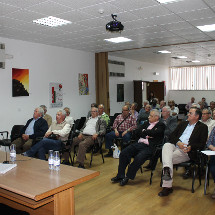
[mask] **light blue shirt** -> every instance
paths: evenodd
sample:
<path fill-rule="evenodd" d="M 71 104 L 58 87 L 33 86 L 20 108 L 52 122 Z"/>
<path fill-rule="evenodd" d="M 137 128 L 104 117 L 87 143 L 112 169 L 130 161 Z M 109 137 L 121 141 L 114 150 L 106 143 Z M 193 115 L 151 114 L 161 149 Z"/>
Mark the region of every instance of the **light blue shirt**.
<path fill-rule="evenodd" d="M 180 141 L 188 145 L 189 140 L 194 128 L 195 128 L 196 123 L 191 125 L 189 123 L 186 128 L 179 139 L 180 139 Z"/>
<path fill-rule="evenodd" d="M 35 120 L 34 117 L 33 119 L 29 124 L 25 131 L 25 134 L 28 135 L 33 135 L 34 133 L 34 125 L 35 123 L 39 118 Z"/>

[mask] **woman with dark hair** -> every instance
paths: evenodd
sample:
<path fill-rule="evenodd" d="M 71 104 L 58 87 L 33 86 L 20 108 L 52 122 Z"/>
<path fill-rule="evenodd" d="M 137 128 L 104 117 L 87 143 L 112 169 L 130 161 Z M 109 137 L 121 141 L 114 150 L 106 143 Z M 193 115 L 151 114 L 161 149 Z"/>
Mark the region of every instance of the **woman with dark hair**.
<path fill-rule="evenodd" d="M 148 99 L 150 105 L 152 105 L 153 100 L 155 97 L 154 93 L 155 92 L 151 91 L 149 96 Z"/>

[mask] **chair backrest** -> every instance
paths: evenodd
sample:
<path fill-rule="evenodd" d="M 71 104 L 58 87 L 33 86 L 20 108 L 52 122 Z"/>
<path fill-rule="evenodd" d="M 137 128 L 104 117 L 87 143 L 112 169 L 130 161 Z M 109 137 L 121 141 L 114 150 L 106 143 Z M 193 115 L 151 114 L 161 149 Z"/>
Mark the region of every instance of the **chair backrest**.
<path fill-rule="evenodd" d="M 18 138 L 22 129 L 24 126 L 25 125 L 15 125 L 12 127 L 11 134 L 11 142 Z"/>
<path fill-rule="evenodd" d="M 83 127 L 86 120 L 86 117 L 81 117 L 77 123 L 77 125 L 76 129 L 79 130 Z"/>

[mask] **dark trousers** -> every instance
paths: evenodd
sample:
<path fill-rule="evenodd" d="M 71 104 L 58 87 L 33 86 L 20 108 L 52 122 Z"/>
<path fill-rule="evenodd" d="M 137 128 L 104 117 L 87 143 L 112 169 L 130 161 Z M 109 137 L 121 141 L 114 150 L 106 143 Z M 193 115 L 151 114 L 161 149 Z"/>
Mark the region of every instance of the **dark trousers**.
<path fill-rule="evenodd" d="M 111 149 L 111 146 L 113 146 L 113 140 L 117 138 L 114 131 L 109 132 L 111 133 L 106 134 L 105 139 L 105 143 L 106 149 Z M 124 140 L 122 141 L 128 143 L 130 141 L 131 137 L 131 132 L 129 132 L 122 137 L 122 133 L 124 132 L 119 132 L 119 136 L 117 136 L 121 138 Z"/>
<path fill-rule="evenodd" d="M 120 178 L 124 178 L 125 176 L 125 171 L 127 166 L 128 166 L 128 170 L 126 175 L 128 178 L 133 180 L 135 177 L 138 170 L 141 166 L 147 160 L 152 156 L 153 152 L 151 148 L 147 145 L 142 143 L 136 143 L 131 145 L 130 145 L 121 152 L 119 159 L 118 174 L 117 176 Z M 132 158 L 134 158 L 133 162 L 130 165 L 131 159 Z"/>
<path fill-rule="evenodd" d="M 210 170 L 215 184 L 215 156 L 211 156 L 210 159 Z"/>

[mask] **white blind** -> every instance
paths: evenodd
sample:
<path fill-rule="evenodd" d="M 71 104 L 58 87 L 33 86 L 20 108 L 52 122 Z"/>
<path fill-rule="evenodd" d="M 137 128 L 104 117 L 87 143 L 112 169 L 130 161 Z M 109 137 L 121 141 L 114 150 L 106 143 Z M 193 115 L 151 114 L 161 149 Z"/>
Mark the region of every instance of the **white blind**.
<path fill-rule="evenodd" d="M 208 66 L 190 67 L 171 67 L 169 71 L 170 79 L 170 86 L 171 90 L 215 90 L 215 67 L 213 64 L 212 66 Z"/>

